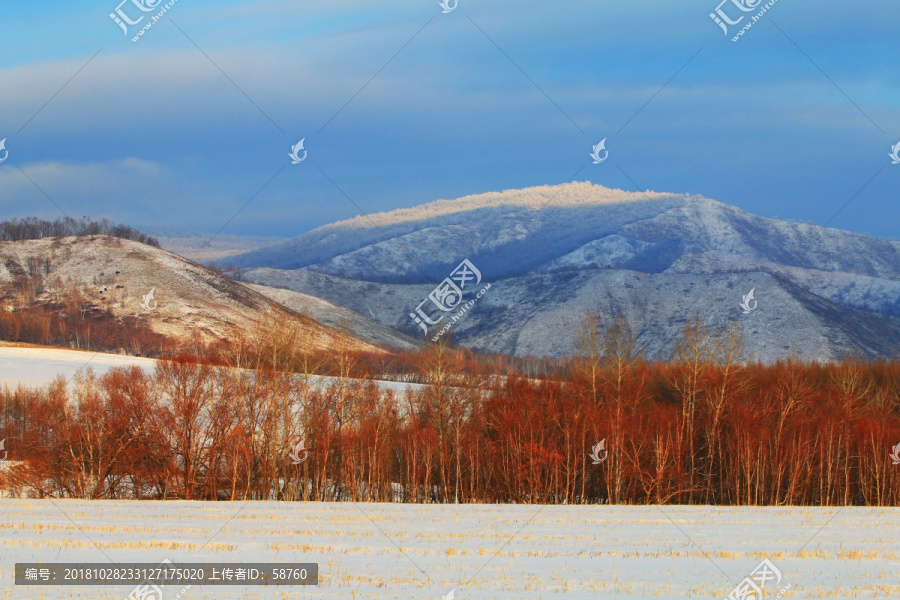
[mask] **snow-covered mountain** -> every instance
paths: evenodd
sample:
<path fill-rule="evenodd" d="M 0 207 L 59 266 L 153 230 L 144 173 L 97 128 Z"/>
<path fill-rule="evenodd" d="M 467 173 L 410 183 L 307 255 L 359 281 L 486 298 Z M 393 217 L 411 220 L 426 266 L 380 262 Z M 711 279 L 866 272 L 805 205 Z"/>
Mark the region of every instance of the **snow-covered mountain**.
<path fill-rule="evenodd" d="M 650 192 L 631 193 L 582 182 L 477 195 L 362 217 L 324 226 L 289 241 L 230 259 L 245 268 L 241 277 L 260 284 L 281 286 L 330 300 L 406 332 L 422 334 L 409 315 L 464 258 L 474 264 L 491 288 L 452 328 L 458 343 L 486 350 L 521 354 L 558 355 L 571 352 L 577 325 L 588 309 L 608 320 L 620 312 L 628 316 L 651 357 L 667 358 L 685 322 L 696 313 L 715 326 L 735 319 L 743 324 L 753 355 L 769 362 L 794 350 L 807 357 L 825 360 L 851 354 L 890 356 L 900 353 L 900 246 L 896 242 L 819 226 L 759 217 L 704 197 Z M 739 304 L 752 288 L 757 308 L 746 314 Z"/>

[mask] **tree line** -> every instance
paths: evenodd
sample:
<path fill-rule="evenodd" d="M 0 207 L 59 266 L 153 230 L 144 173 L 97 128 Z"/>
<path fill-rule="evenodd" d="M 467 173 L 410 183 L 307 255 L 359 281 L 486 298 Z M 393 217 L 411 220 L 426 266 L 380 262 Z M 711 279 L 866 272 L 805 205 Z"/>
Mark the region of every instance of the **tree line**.
<path fill-rule="evenodd" d="M 147 235 L 129 226 L 116 224 L 107 219 L 93 220 L 86 216 L 77 220 L 67 216 L 53 221 L 43 220 L 33 217 L 0 221 L 0 241 L 15 241 L 65 236 L 76 236 L 107 235 L 130 240 L 156 247 L 161 247 L 157 238 Z"/>
<path fill-rule="evenodd" d="M 0 311 L 0 340 L 15 343 L 25 343 L 104 352 L 126 352 L 132 355 L 155 357 L 174 354 L 181 348 L 200 344 L 197 340 L 175 340 L 155 332 L 137 316 L 117 316 L 108 308 L 96 305 L 80 286 L 63 282 L 58 277 L 51 280 L 38 273 L 28 278 L 23 278 L 15 284 L 13 308 Z M 50 291 L 50 298 L 43 304 L 34 300 L 45 291 Z"/>
<path fill-rule="evenodd" d="M 5 438 L 8 460 L 0 465 L 0 486 L 13 495 L 32 497 L 241 500 L 248 499 L 344 501 L 560 503 L 775 505 L 897 505 L 900 494 L 900 460 L 889 457 L 900 438 L 900 363 L 851 361 L 822 365 L 793 358 L 771 365 L 741 362 L 743 340 L 735 327 L 712 330 L 697 319 L 686 326 L 672 363 L 644 361 L 628 323 L 621 318 L 605 329 L 589 314 L 576 341 L 578 352 L 561 375 L 540 379 L 509 372 L 499 376 L 445 340 L 406 356 L 423 383 L 402 393 L 371 378 L 371 358 L 353 353 L 339 343 L 327 353 L 313 349 L 301 328 L 290 327 L 271 313 L 246 337 L 218 350 L 216 364 L 192 355 L 162 360 L 153 374 L 136 368 L 117 369 L 101 377 L 86 375 L 69 385 L 60 380 L 44 389 L 3 390 L 0 440 Z M 603 440 L 602 452 L 591 452 Z"/>

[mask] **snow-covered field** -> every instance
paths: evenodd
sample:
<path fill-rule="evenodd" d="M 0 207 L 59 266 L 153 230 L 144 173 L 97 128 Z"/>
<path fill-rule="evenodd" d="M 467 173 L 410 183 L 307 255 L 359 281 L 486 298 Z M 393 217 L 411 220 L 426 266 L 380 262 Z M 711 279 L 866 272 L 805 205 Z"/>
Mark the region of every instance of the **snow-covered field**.
<path fill-rule="evenodd" d="M 7 385 L 11 390 L 21 385 L 27 387 L 44 387 L 60 375 L 69 382 L 78 371 L 86 372 L 90 368 L 96 375 L 102 375 L 116 367 L 138 366 L 151 374 L 155 368 L 156 359 L 52 348 L 0 347 L 0 388 Z M 378 383 L 383 388 L 392 390 L 397 394 L 402 394 L 408 389 L 419 389 L 422 385 L 384 381 Z M 318 383 L 326 385 L 332 378 L 322 377 L 317 379 Z"/>
<path fill-rule="evenodd" d="M 175 562 L 318 562 L 320 586 L 303 588 L 191 587 L 182 599 L 245 598 L 417 598 L 438 600 L 455 588 L 455 599 L 650 598 L 724 598 L 767 557 L 781 572 L 782 580 L 766 586 L 766 597 L 807 598 L 897 598 L 900 594 L 900 512 L 896 509 L 843 508 L 623 507 L 598 506 L 330 504 L 318 503 L 244 503 L 3 500 L 0 504 L 0 599 L 75 598 L 124 599 L 131 587 L 13 587 L 14 562 L 158 562 L 167 558 Z"/>
<path fill-rule="evenodd" d="M 0 386 L 16 387 L 20 384 L 27 387 L 45 386 L 61 375 L 68 381 L 80 370 L 92 369 L 96 374 L 101 375 L 116 367 L 137 365 L 150 372 L 154 369 L 156 361 L 152 359 L 100 353 L 48 348 L 0 347 Z"/>

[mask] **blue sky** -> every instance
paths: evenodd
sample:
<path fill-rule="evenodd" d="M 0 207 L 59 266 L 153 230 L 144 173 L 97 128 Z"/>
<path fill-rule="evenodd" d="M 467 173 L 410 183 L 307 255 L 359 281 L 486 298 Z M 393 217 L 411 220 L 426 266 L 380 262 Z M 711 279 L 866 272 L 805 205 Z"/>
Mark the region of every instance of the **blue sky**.
<path fill-rule="evenodd" d="M 460 0 L 455 11 L 443 15 L 437 0 L 303 2 L 299 1 L 180 0 L 135 43 L 109 17 L 118 1 L 48 2 L 0 5 L 0 139 L 6 137 L 9 157 L 0 167 L 0 217 L 61 215 L 54 203 L 71 216 L 101 216 L 139 226 L 212 233 L 229 221 L 225 233 L 291 236 L 342 218 L 474 193 L 565 182 L 574 177 L 617 188 L 701 194 L 757 214 L 824 224 L 847 202 L 830 226 L 900 239 L 900 219 L 896 219 L 900 165 L 892 165 L 888 153 L 900 139 L 900 4 L 890 0 L 858 2 L 779 0 L 736 44 L 709 19 L 717 1 L 653 1 L 487 2 Z M 306 138 L 307 161 L 292 166 L 287 153 L 300 138 Z M 589 150 L 606 137 L 609 160 L 591 165 Z M 121 8 L 134 19 L 143 14 L 129 1 Z M 722 9 L 734 18 L 743 14 L 729 1 Z"/>

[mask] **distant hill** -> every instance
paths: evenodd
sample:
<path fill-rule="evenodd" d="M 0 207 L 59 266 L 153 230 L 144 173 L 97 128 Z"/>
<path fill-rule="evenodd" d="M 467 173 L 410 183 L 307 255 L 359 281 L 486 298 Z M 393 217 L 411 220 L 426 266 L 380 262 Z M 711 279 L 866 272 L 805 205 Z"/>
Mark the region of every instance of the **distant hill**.
<path fill-rule="evenodd" d="M 900 244 L 870 236 L 806 224 L 759 217 L 704 197 L 651 192 L 631 193 L 581 182 L 476 195 L 361 217 L 324 226 L 286 242 L 249 252 L 229 259 L 244 268 L 240 277 L 262 284 L 285 287 L 334 302 L 421 338 L 422 334 L 408 314 L 464 259 L 469 259 L 493 287 L 453 328 L 456 342 L 487 351 L 556 356 L 572 352 L 576 328 L 587 310 L 597 311 L 605 323 L 621 312 L 629 318 L 651 358 L 668 358 L 685 323 L 697 313 L 713 326 L 736 320 L 743 325 L 752 355 L 769 362 L 795 351 L 810 359 L 829 360 L 853 354 L 868 357 L 896 356 L 900 351 Z M 757 308 L 745 315 L 739 304 L 752 289 Z"/>
<path fill-rule="evenodd" d="M 221 233 L 217 235 L 192 233 L 168 229 L 152 228 L 147 230 L 159 241 L 160 247 L 194 261 L 205 264 L 211 261 L 215 261 L 221 264 L 227 264 L 229 257 L 282 242 L 285 238 L 266 236 L 234 235 Z"/>

